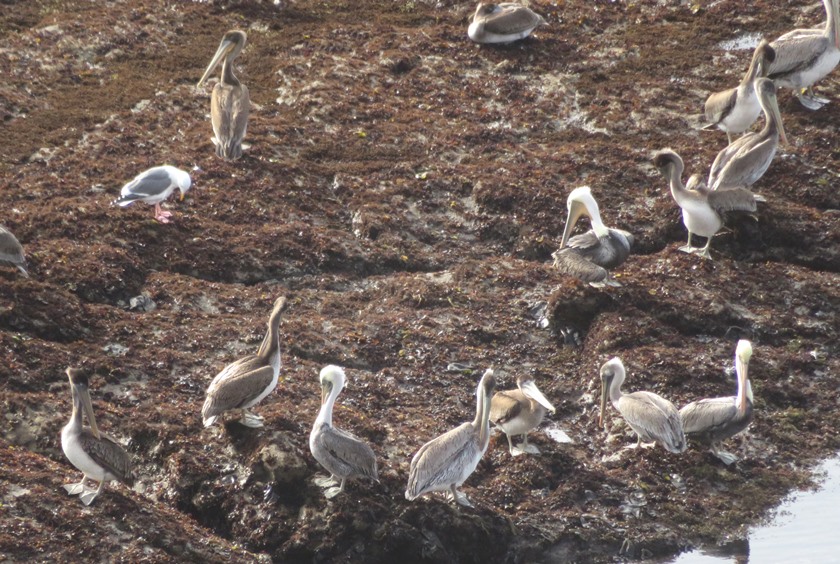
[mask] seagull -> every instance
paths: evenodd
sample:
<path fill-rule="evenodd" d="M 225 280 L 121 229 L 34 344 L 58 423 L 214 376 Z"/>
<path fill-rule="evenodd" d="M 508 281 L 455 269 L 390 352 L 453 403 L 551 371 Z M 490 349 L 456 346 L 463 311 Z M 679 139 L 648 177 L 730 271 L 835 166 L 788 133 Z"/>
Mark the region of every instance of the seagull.
<path fill-rule="evenodd" d="M 473 20 L 468 29 L 468 36 L 472 41 L 485 44 L 502 43 L 509 43 L 526 37 L 531 34 L 534 29 L 545 22 L 543 18 L 528 8 L 516 3 L 507 2 L 498 4 L 492 3 L 479 3 L 473 17 Z"/>
<path fill-rule="evenodd" d="M 169 223 L 172 213 L 161 210 L 160 203 L 165 200 L 178 188 L 181 194 L 180 200 L 183 200 L 192 183 L 189 173 L 169 165 L 164 165 L 151 168 L 141 173 L 122 188 L 120 197 L 111 203 L 124 208 L 139 200 L 155 207 L 155 219 L 162 223 Z"/>
<path fill-rule="evenodd" d="M 24 276 L 28 278 L 29 275 L 26 269 L 26 261 L 24 255 L 23 249 L 17 238 L 6 228 L 0 225 L 0 264 L 7 264 L 17 267 Z"/>

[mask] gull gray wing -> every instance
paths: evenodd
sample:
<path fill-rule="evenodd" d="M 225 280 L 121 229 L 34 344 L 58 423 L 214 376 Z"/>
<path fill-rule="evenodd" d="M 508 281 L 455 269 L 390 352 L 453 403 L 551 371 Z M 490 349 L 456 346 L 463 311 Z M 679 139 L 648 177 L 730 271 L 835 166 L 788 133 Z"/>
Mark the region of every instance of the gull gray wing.
<path fill-rule="evenodd" d="M 114 203 L 130 202 L 147 198 L 161 197 L 165 192 L 173 186 L 173 182 L 167 170 L 162 167 L 155 167 L 142 174 L 123 187 L 121 191 L 121 197 Z"/>
<path fill-rule="evenodd" d="M 369 477 L 378 480 L 378 474 L 376 458 L 374 453 L 370 446 L 352 434 L 333 427 L 331 425 L 323 424 L 315 439 L 314 451 L 319 453 L 318 461 L 333 474 L 340 477 L 361 476 Z"/>
<path fill-rule="evenodd" d="M 129 456 L 122 446 L 106 435 L 102 434 L 100 440 L 95 437 L 89 428 L 83 428 L 79 438 L 81 447 L 85 453 L 99 465 L 118 480 L 130 486 L 133 484 L 132 465 Z"/>
<path fill-rule="evenodd" d="M 737 415 L 737 408 L 734 397 L 703 399 L 684 406 L 680 411 L 680 416 L 685 434 L 712 432 L 730 422 Z"/>

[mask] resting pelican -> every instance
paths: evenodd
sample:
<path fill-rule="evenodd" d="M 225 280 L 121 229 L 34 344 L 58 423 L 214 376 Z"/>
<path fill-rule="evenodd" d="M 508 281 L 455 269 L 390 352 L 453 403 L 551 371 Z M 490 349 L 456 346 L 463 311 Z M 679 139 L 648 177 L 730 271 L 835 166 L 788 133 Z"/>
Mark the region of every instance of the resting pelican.
<path fill-rule="evenodd" d="M 139 174 L 121 189 L 121 196 L 111 203 L 124 208 L 139 200 L 155 207 L 155 219 L 162 223 L 168 223 L 172 214 L 161 209 L 160 204 L 170 196 L 177 187 L 180 191 L 180 200 L 183 200 L 192 183 L 189 173 L 169 165 L 165 165 L 151 168 Z"/>
<path fill-rule="evenodd" d="M 520 375 L 517 379 L 518 390 L 499 391 L 492 397 L 490 413 L 490 421 L 505 433 L 508 441 L 511 455 L 516 456 L 524 453 L 539 454 L 539 450 L 536 446 L 528 444 L 527 432 L 539 426 L 547 410 L 555 413 L 555 408 L 545 397 L 537 387 L 531 377 Z M 511 438 L 515 435 L 523 435 L 523 443 L 514 448 Z"/>
<path fill-rule="evenodd" d="M 110 437 L 99 432 L 94 415 L 88 388 L 88 376 L 83 370 L 69 367 L 66 371 L 70 381 L 73 406 L 70 421 L 62 430 L 61 441 L 63 451 L 70 462 L 79 470 L 83 472 L 83 477 L 80 483 L 63 485 L 67 492 L 72 495 L 79 495 L 84 505 L 90 505 L 103 489 L 107 482 L 117 480 L 129 486 L 133 485 L 132 466 L 129 456 L 123 448 Z M 86 480 L 99 481 L 98 489 L 94 490 L 86 488 Z M 87 415 L 91 427 L 84 427 L 82 421 L 82 412 L 83 408 Z"/>
<path fill-rule="evenodd" d="M 621 285 L 610 277 L 608 270 L 621 265 L 628 258 L 634 237 L 626 231 L 606 227 L 601 219 L 597 202 L 592 196 L 590 187 L 584 186 L 572 190 L 567 199 L 567 219 L 561 242 L 560 248 L 552 254 L 554 266 L 563 272 L 597 287 Z M 592 229 L 585 233 L 569 238 L 576 223 L 583 213 L 590 217 Z"/>
<path fill-rule="evenodd" d="M 775 60 L 768 70 L 767 76 L 775 82 L 777 87 L 793 88 L 800 103 L 808 109 L 816 110 L 830 101 L 813 94 L 812 85 L 830 73 L 840 61 L 840 0 L 823 0 L 827 18 L 824 29 L 796 29 L 781 36 L 770 44 L 776 52 Z"/>
<path fill-rule="evenodd" d="M 608 394 L 612 404 L 621 414 L 630 427 L 636 432 L 638 439 L 637 444 L 626 448 L 636 448 L 644 442 L 658 442 L 667 450 L 674 453 L 682 453 L 686 448 L 686 442 L 678 411 L 671 402 L 654 393 L 641 391 L 625 394 L 621 392 L 620 388 L 625 378 L 625 369 L 621 360 L 615 357 L 603 364 L 600 370 L 602 389 L 600 408 L 599 427 L 603 427 L 604 416 Z"/>
<path fill-rule="evenodd" d="M 684 168 L 684 163 L 680 156 L 670 149 L 664 149 L 654 156 L 654 164 L 669 182 L 672 196 L 681 209 L 683 222 L 688 231 L 688 241 L 686 246 L 680 247 L 681 251 L 691 253 L 698 251 L 699 256 L 711 259 L 709 248 L 713 237 L 722 227 L 724 213 L 732 211 L 749 212 L 756 212 L 756 202 L 765 201 L 763 197 L 754 194 L 745 188 L 739 188 L 711 191 L 701 184 L 697 175 L 692 176 L 688 186 L 683 186 L 681 178 Z M 701 249 L 691 247 L 691 241 L 694 234 L 707 238 L 706 245 Z"/>
<path fill-rule="evenodd" d="M 426 493 L 436 491 L 449 491 L 454 501 L 461 505 L 473 507 L 466 495 L 458 491 L 458 487 L 472 474 L 487 448 L 489 440 L 490 395 L 495 387 L 495 380 L 492 369 L 487 369 L 481 379 L 476 390 L 477 407 L 475 419 L 470 423 L 465 423 L 434 439 L 422 446 L 412 459 L 408 484 L 405 494 L 407 500 L 413 500 Z"/>
<path fill-rule="evenodd" d="M 250 106 L 249 89 L 239 81 L 234 74 L 233 62 L 245 46 L 247 37 L 244 31 L 232 30 L 225 34 L 214 56 L 197 85 L 200 88 L 224 57 L 220 80 L 213 89 L 211 97 L 211 120 L 215 137 L 213 141 L 216 146 L 216 156 L 231 160 L 239 159 L 242 154 L 242 142 L 246 132 Z"/>
<path fill-rule="evenodd" d="M 241 413 L 241 424 L 254 428 L 263 427 L 263 418 L 248 410 L 273 391 L 277 383 L 281 364 L 279 327 L 281 315 L 286 305 L 286 297 L 281 297 L 276 300 L 268 322 L 268 330 L 257 353 L 246 356 L 226 366 L 210 383 L 202 410 L 203 423 L 205 427 L 214 424 L 219 415 L 228 410 L 238 409 Z"/>
<path fill-rule="evenodd" d="M 775 53 L 766 40 L 762 40 L 754 51 L 750 65 L 739 86 L 711 94 L 705 102 L 705 117 L 710 123 L 702 129 L 718 128 L 726 132 L 729 144 L 733 141 L 732 134 L 739 134 L 750 128 L 761 112 L 761 107 L 754 86 L 754 80 L 765 76 L 768 67 L 775 57 Z"/>
<path fill-rule="evenodd" d="M 531 34 L 534 29 L 545 22 L 543 18 L 528 8 L 517 3 L 506 2 L 498 4 L 490 3 L 479 3 L 473 16 L 473 20 L 468 29 L 468 36 L 474 42 L 487 44 L 496 43 L 509 43 L 526 37 Z"/>
<path fill-rule="evenodd" d="M 738 460 L 733 454 L 719 450 L 721 442 L 745 430 L 753 419 L 753 395 L 748 376 L 748 367 L 752 352 L 751 342 L 739 339 L 736 349 L 735 364 L 738 380 L 736 396 L 704 399 L 686 405 L 679 411 L 686 436 L 710 446 L 710 451 L 728 466 Z"/>
<path fill-rule="evenodd" d="M 26 262 L 22 246 L 16 237 L 11 232 L 0 224 L 0 264 L 7 264 L 17 267 L 24 276 L 28 278 L 29 275 L 26 269 Z"/>
<path fill-rule="evenodd" d="M 327 478 L 319 478 L 314 481 L 321 487 L 335 486 L 340 479 L 340 486 L 328 488 L 325 493 L 326 498 L 330 499 L 343 492 L 347 478 L 358 477 L 368 477 L 378 481 L 377 462 L 373 451 L 368 445 L 353 435 L 334 427 L 332 423 L 332 415 L 335 402 L 345 384 L 345 373 L 339 366 L 329 365 L 320 370 L 321 407 L 310 434 L 309 444 L 312 455 L 331 475 Z"/>
<path fill-rule="evenodd" d="M 775 88 L 772 81 L 766 78 L 760 78 L 755 81 L 755 88 L 766 120 L 764 128 L 760 131 L 746 134 L 719 152 L 711 168 L 708 183 L 709 189 L 716 190 L 727 188 L 746 187 L 751 185 L 763 176 L 770 165 L 780 142 L 787 143 L 783 125 L 777 102 Z"/>

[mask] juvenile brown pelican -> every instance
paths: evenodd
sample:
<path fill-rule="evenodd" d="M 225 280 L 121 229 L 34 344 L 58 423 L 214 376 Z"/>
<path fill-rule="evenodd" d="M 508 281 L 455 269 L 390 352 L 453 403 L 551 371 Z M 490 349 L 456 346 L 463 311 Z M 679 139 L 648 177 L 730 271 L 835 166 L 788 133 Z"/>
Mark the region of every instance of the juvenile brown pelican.
<path fill-rule="evenodd" d="M 753 419 L 753 395 L 748 376 L 748 367 L 752 352 L 751 342 L 739 339 L 736 350 L 735 364 L 738 381 L 737 396 L 705 399 L 688 404 L 679 411 L 685 434 L 689 438 L 710 446 L 710 451 L 728 466 L 738 460 L 733 454 L 719 450 L 721 442 L 745 430 Z"/>
<path fill-rule="evenodd" d="M 165 165 L 151 168 L 139 174 L 121 189 L 121 196 L 111 203 L 121 207 L 125 207 L 139 201 L 155 206 L 155 219 L 162 223 L 168 223 L 172 214 L 161 209 L 160 204 L 170 196 L 177 187 L 181 191 L 180 199 L 183 200 L 192 183 L 189 173 L 169 165 Z"/>
<path fill-rule="evenodd" d="M 760 78 L 755 81 L 755 87 L 765 118 L 765 126 L 760 132 L 747 133 L 719 152 L 711 168 L 708 183 L 710 190 L 719 190 L 725 188 L 748 187 L 762 177 L 770 165 L 780 142 L 787 143 L 783 125 L 777 102 L 775 88 L 772 81 L 766 78 Z"/>
<path fill-rule="evenodd" d="M 321 407 L 311 432 L 309 442 L 311 454 L 331 475 L 327 478 L 319 478 L 315 480 L 317 485 L 328 488 L 325 493 L 326 499 L 331 499 L 343 491 L 347 478 L 358 477 L 368 477 L 378 481 L 377 462 L 373 451 L 368 445 L 353 435 L 334 427 L 332 423 L 332 415 L 335 402 L 345 384 L 345 373 L 339 366 L 330 365 L 323 368 L 320 373 L 321 395 Z M 336 485 L 340 480 L 340 487 L 330 487 Z"/>
<path fill-rule="evenodd" d="M 79 470 L 83 472 L 83 477 L 80 483 L 63 485 L 67 492 L 72 495 L 79 495 L 84 505 L 90 505 L 103 489 L 107 482 L 117 480 L 129 486 L 133 485 L 132 466 L 129 456 L 123 448 L 110 437 L 99 432 L 94 415 L 88 388 L 88 375 L 80 369 L 68 368 L 66 372 L 70 381 L 73 406 L 70 421 L 62 430 L 61 439 L 63 452 L 70 462 Z M 86 480 L 99 481 L 98 489 L 94 490 L 86 488 Z M 82 410 L 86 412 L 91 427 L 83 427 Z"/>
<path fill-rule="evenodd" d="M 494 425 L 504 432 L 507 438 L 511 455 L 516 456 L 524 453 L 539 454 L 539 450 L 536 446 L 528 444 L 527 432 L 539 426 L 542 421 L 546 411 L 555 412 L 555 408 L 545 397 L 537 387 L 531 377 L 520 375 L 517 379 L 518 390 L 501 391 L 494 394 L 491 401 L 490 418 Z M 523 443 L 514 448 L 511 437 L 517 435 L 523 435 Z"/>
<path fill-rule="evenodd" d="M 411 461 L 408 485 L 405 493 L 406 499 L 413 500 L 426 493 L 436 491 L 449 491 L 454 501 L 461 505 L 473 507 L 466 495 L 458 491 L 458 487 L 471 475 L 487 448 L 489 440 L 490 395 L 495 387 L 495 380 L 492 369 L 487 369 L 481 379 L 476 390 L 477 407 L 475 419 L 470 423 L 465 423 L 428 442 L 420 448 Z"/>
<path fill-rule="evenodd" d="M 739 134 L 750 128 L 761 112 L 761 107 L 754 86 L 755 79 L 765 76 L 768 67 L 775 57 L 775 53 L 766 40 L 762 40 L 755 50 L 750 65 L 739 86 L 711 94 L 705 102 L 705 117 L 710 123 L 703 129 L 711 129 L 716 127 L 726 132 L 729 144 L 733 141 L 733 134 Z"/>
<path fill-rule="evenodd" d="M 249 89 L 239 81 L 234 74 L 233 62 L 245 46 L 247 37 L 244 31 L 232 30 L 225 34 L 214 56 L 197 85 L 201 87 L 223 58 L 220 80 L 213 89 L 211 97 L 211 122 L 215 136 L 214 141 L 217 156 L 231 160 L 239 159 L 242 154 L 242 142 L 246 132 L 250 106 Z"/>
<path fill-rule="evenodd" d="M 603 427 L 604 416 L 608 394 L 612 404 L 621 414 L 630 427 L 636 432 L 638 439 L 637 444 L 626 448 L 636 448 L 644 442 L 658 442 L 667 450 L 674 453 L 682 453 L 686 448 L 686 442 L 678 411 L 671 402 L 654 393 L 641 391 L 625 394 L 621 392 L 620 388 L 625 378 L 625 369 L 620 359 L 615 357 L 602 365 L 600 372 L 602 387 L 600 408 L 599 427 Z"/>
<path fill-rule="evenodd" d="M 7 264 L 17 267 L 25 277 L 29 277 L 26 267 L 26 262 L 22 246 L 16 237 L 8 230 L 4 227 L 0 225 L 0 264 Z"/>
<path fill-rule="evenodd" d="M 542 17 L 526 7 L 517 3 L 505 2 L 503 3 L 479 3 L 473 17 L 473 21 L 468 28 L 468 36 L 474 42 L 487 44 L 494 43 L 509 43 L 526 37 L 531 34 L 534 29 L 545 21 Z"/>
<path fill-rule="evenodd" d="M 205 427 L 212 425 L 223 412 L 236 409 L 240 410 L 241 414 L 240 422 L 245 426 L 256 428 L 263 426 L 263 418 L 248 410 L 273 391 L 276 386 L 281 365 L 279 324 L 281 316 L 286 304 L 286 297 L 281 297 L 276 300 L 268 322 L 268 330 L 257 353 L 246 356 L 226 366 L 210 383 L 202 410 L 203 423 Z"/>
<path fill-rule="evenodd" d="M 681 209 L 683 222 L 688 231 L 688 241 L 686 246 L 680 247 L 681 251 L 689 253 L 697 252 L 701 256 L 711 259 L 709 248 L 713 237 L 722 227 L 724 213 L 732 211 L 749 212 L 756 212 L 756 202 L 765 200 L 744 188 L 736 188 L 713 191 L 699 183 L 699 176 L 693 176 L 688 186 L 684 186 L 681 179 L 684 168 L 684 163 L 680 156 L 670 149 L 664 149 L 654 156 L 654 164 L 669 182 L 672 196 Z M 693 233 L 707 238 L 706 244 L 702 249 L 692 247 L 691 242 Z"/>
<path fill-rule="evenodd" d="M 795 94 L 802 105 L 811 110 L 818 109 L 830 101 L 813 94 L 812 85 L 830 73 L 840 61 L 840 0 L 823 0 L 827 18 L 824 29 L 796 29 L 781 36 L 770 44 L 776 52 L 776 58 L 768 70 L 767 76 L 775 82 L 777 87 L 794 88 Z"/>
<path fill-rule="evenodd" d="M 621 265 L 628 258 L 634 237 L 626 231 L 606 227 L 601 219 L 597 202 L 592 196 L 590 187 L 584 186 L 572 190 L 567 199 L 567 219 L 561 242 L 560 248 L 552 254 L 554 266 L 563 272 L 597 287 L 621 285 L 610 277 L 608 270 Z M 569 238 L 576 223 L 583 213 L 590 217 L 592 229 L 585 233 Z"/>

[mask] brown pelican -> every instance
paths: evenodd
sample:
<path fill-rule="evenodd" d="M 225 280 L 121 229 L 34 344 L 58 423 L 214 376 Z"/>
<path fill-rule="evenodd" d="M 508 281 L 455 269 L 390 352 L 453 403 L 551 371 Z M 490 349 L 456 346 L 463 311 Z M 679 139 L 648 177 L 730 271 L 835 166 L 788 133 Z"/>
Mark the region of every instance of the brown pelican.
<path fill-rule="evenodd" d="M 785 87 L 794 89 L 801 104 L 810 110 L 816 110 L 828 103 L 828 99 L 818 97 L 813 94 L 812 85 L 830 73 L 840 61 L 840 0 L 823 0 L 827 18 L 824 29 L 796 29 L 781 36 L 770 44 L 776 52 L 775 60 L 768 70 L 767 76 L 775 82 L 777 87 Z"/>
<path fill-rule="evenodd" d="M 487 369 L 481 379 L 476 390 L 477 405 L 475 419 L 470 423 L 465 423 L 426 443 L 412 458 L 408 483 L 405 495 L 407 500 L 413 500 L 426 493 L 436 491 L 449 491 L 454 501 L 461 505 L 473 507 L 466 495 L 458 491 L 458 487 L 471 475 L 487 448 L 489 440 L 490 395 L 495 387 L 495 380 L 492 369 Z"/>
<path fill-rule="evenodd" d="M 609 286 L 621 286 L 609 274 L 608 270 L 621 265 L 629 255 L 634 239 L 632 235 L 625 231 L 606 227 L 601 220 L 598 205 L 592 196 L 590 187 L 584 186 L 572 190 L 567 199 L 567 219 L 561 242 L 560 248 L 552 254 L 554 266 L 563 272 L 597 287 Z M 590 217 L 592 229 L 586 233 L 569 238 L 576 223 L 583 213 Z"/>
<path fill-rule="evenodd" d="M 335 486 L 338 480 L 341 486 L 328 488 L 325 493 L 326 499 L 331 499 L 343 491 L 347 478 L 356 477 L 368 477 L 378 481 L 377 462 L 373 451 L 368 445 L 353 435 L 334 427 L 332 423 L 332 415 L 335 402 L 345 384 L 345 373 L 339 366 L 330 365 L 323 368 L 320 373 L 321 395 L 321 407 L 311 432 L 309 442 L 311 453 L 316 460 L 331 473 L 330 477 L 316 479 L 316 484 L 322 487 Z"/>
<path fill-rule="evenodd" d="M 755 50 L 750 65 L 739 86 L 711 94 L 705 102 L 705 117 L 710 123 L 703 129 L 711 129 L 716 127 L 726 132 L 729 144 L 733 141 L 732 135 L 744 132 L 755 122 L 761 112 L 761 107 L 754 86 L 755 79 L 765 76 L 768 66 L 775 59 L 775 53 L 766 40 L 762 40 Z"/>
<path fill-rule="evenodd" d="M 17 267 L 25 277 L 29 277 L 26 267 L 26 261 L 24 255 L 23 249 L 17 238 L 11 232 L 0 224 L 0 264 L 7 264 Z"/>
<path fill-rule="evenodd" d="M 189 173 L 169 165 L 165 165 L 151 168 L 139 174 L 122 188 L 120 197 L 111 203 L 125 208 L 138 200 L 155 206 L 155 219 L 162 223 L 168 223 L 172 214 L 161 209 L 160 204 L 170 196 L 177 187 L 181 191 L 180 199 L 183 200 L 192 183 Z"/>
<path fill-rule="evenodd" d="M 468 29 L 468 35 L 471 40 L 478 43 L 509 43 L 527 37 L 539 25 L 546 22 L 543 18 L 528 8 L 517 3 L 505 2 L 503 3 L 479 3 L 473 16 L 473 20 Z"/>
<path fill-rule="evenodd" d="M 612 404 L 621 414 L 630 427 L 636 432 L 638 439 L 637 444 L 626 448 L 636 448 L 644 442 L 658 442 L 667 450 L 674 453 L 682 453 L 686 448 L 686 442 L 678 411 L 671 402 L 654 393 L 641 391 L 625 394 L 621 392 L 620 388 L 625 378 L 625 369 L 620 359 L 615 357 L 603 364 L 600 370 L 602 385 L 600 409 L 599 427 L 603 427 L 604 416 L 608 394 Z"/>
<path fill-rule="evenodd" d="M 539 450 L 536 446 L 528 444 L 527 433 L 538 426 L 542 421 L 546 411 L 555 412 L 555 408 L 545 397 L 537 387 L 531 377 L 520 375 L 517 379 L 518 390 L 501 391 L 494 394 L 491 402 L 490 419 L 494 424 L 506 434 L 511 455 L 516 456 L 524 453 L 539 454 Z M 523 443 L 514 448 L 511 438 L 515 435 L 523 435 Z"/>
<path fill-rule="evenodd" d="M 736 396 L 704 399 L 686 405 L 679 411 L 686 437 L 710 445 L 710 451 L 727 465 L 734 463 L 737 459 L 734 455 L 720 450 L 720 443 L 725 440 L 745 430 L 753 419 L 753 395 L 748 376 L 748 367 L 752 352 L 751 342 L 739 339 L 736 349 L 735 364 L 738 381 Z"/>
<path fill-rule="evenodd" d="M 210 383 L 202 410 L 203 423 L 205 427 L 212 425 L 223 412 L 236 409 L 241 411 L 241 423 L 246 426 L 256 428 L 263 426 L 263 418 L 249 411 L 249 408 L 255 405 L 275 389 L 281 365 L 279 324 L 281 316 L 286 304 L 286 297 L 281 297 L 276 300 L 268 322 L 268 330 L 257 353 L 246 356 L 226 366 Z"/>
<path fill-rule="evenodd" d="M 683 222 L 688 231 L 688 241 L 686 246 L 680 248 L 682 252 L 692 253 L 697 251 L 700 256 L 711 259 L 709 249 L 712 238 L 722 227 L 724 213 L 732 211 L 749 212 L 756 212 L 756 202 L 765 200 L 761 196 L 757 196 L 745 188 L 736 188 L 712 191 L 701 184 L 697 175 L 690 178 L 688 186 L 683 186 L 681 178 L 684 168 L 684 163 L 680 156 L 670 149 L 664 149 L 654 156 L 654 164 L 669 182 L 672 196 L 681 209 Z M 691 239 L 694 234 L 707 238 L 706 244 L 702 249 L 691 247 Z"/>
<path fill-rule="evenodd" d="M 217 156 L 231 160 L 239 159 L 242 154 L 242 142 L 246 133 L 250 104 L 248 88 L 239 81 L 234 74 L 233 62 L 245 46 L 247 37 L 244 31 L 232 30 L 225 34 L 214 56 L 197 85 L 200 88 L 224 57 L 220 80 L 213 89 L 211 97 L 211 122 L 215 136 L 214 141 Z"/>
<path fill-rule="evenodd" d="M 132 465 L 129 456 L 123 448 L 110 437 L 99 432 L 94 415 L 88 388 L 88 375 L 80 369 L 68 368 L 66 372 L 70 381 L 73 406 L 71 418 L 67 425 L 62 429 L 61 440 L 63 451 L 70 462 L 79 470 L 83 472 L 83 477 L 80 483 L 63 485 L 67 492 L 72 495 L 79 495 L 84 505 L 90 505 L 102 490 L 107 482 L 117 480 L 131 486 L 133 482 Z M 94 490 L 86 488 L 86 480 L 99 481 L 98 489 Z M 84 427 L 82 421 L 82 409 L 86 412 L 91 427 Z"/>
<path fill-rule="evenodd" d="M 719 152 L 711 168 L 708 183 L 711 190 L 749 186 L 761 178 L 769 167 L 780 142 L 787 143 L 784 129 L 776 98 L 775 86 L 772 81 L 766 78 L 760 78 L 755 81 L 755 87 L 765 118 L 765 126 L 761 131 L 749 133 L 741 137 Z"/>

